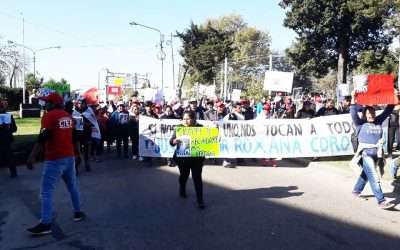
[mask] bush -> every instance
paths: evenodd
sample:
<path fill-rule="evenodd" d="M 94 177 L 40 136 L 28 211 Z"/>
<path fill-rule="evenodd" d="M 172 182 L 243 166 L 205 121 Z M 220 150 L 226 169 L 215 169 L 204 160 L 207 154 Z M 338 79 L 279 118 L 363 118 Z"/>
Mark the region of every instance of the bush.
<path fill-rule="evenodd" d="M 22 101 L 22 88 L 11 88 L 4 86 L 0 86 L 0 96 L 4 97 L 8 100 L 9 110 L 13 111 L 14 110 L 19 110 L 19 106 Z M 25 100 L 27 101 L 29 96 L 27 91 L 26 90 Z"/>

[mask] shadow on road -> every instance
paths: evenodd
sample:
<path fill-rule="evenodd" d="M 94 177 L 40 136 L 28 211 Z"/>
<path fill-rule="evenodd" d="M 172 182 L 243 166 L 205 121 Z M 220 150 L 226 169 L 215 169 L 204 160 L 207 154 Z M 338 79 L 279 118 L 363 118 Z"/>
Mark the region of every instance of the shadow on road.
<path fill-rule="evenodd" d="M 209 183 L 205 183 L 204 191 L 207 208 L 203 211 L 198 210 L 195 204 L 195 198 L 192 182 L 188 182 L 188 199 L 178 198 L 178 178 L 176 169 L 168 168 L 146 167 L 140 162 L 122 160 L 109 160 L 93 166 L 93 173 L 84 173 L 79 177 L 83 207 L 88 216 L 87 220 L 81 223 L 71 223 L 71 205 L 64 187 L 58 186 L 55 199 L 56 223 L 61 231 L 55 235 L 37 239 L 29 238 L 24 231 L 26 225 L 37 221 L 21 221 L 13 213 L 20 210 L 11 209 L 12 205 L 4 206 L 0 205 L 0 248 L 19 250 L 30 249 L 37 247 L 41 249 L 381 249 L 395 249 L 400 242 L 399 238 L 330 218 L 292 206 L 279 203 L 283 199 L 301 199 L 303 192 L 296 186 L 265 187 L 245 190 L 233 190 L 228 187 Z M 34 218 L 38 216 L 39 204 L 38 200 L 40 169 L 33 172 L 23 171 L 18 180 L 8 180 L 4 174 L 0 175 L 0 201 L 7 197 L 8 201 L 21 199 Z M 8 231 L 11 225 L 18 225 L 21 231 Z M 209 174 L 205 167 L 204 176 Z M 336 202 L 327 200 L 327 204 Z M 60 238 L 60 233 L 66 237 Z"/>

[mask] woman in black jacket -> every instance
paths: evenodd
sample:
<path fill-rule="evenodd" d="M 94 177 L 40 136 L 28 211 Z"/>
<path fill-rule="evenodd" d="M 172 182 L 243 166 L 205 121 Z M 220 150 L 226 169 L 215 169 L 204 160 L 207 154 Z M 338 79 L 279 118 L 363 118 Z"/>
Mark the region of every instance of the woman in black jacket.
<path fill-rule="evenodd" d="M 191 171 L 196 193 L 198 208 L 203 210 L 205 207 L 203 199 L 203 194 L 202 171 L 204 161 L 204 157 L 177 157 L 177 150 L 179 150 L 182 145 L 182 140 L 176 137 L 176 133 L 175 131 L 170 141 L 170 146 L 177 146 L 176 150 L 174 154 L 174 160 L 178 166 L 180 174 L 179 178 L 179 182 L 180 186 L 179 193 L 182 198 L 187 198 L 186 189 L 186 184 Z M 177 126 L 194 127 L 202 127 L 196 121 L 196 114 L 191 111 L 185 111 L 182 118 L 183 124 Z"/>

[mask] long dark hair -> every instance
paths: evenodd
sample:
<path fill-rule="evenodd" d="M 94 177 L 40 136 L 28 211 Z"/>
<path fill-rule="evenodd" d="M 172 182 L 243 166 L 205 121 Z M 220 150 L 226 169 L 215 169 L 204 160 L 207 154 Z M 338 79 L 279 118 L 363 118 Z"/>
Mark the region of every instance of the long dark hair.
<path fill-rule="evenodd" d="M 366 120 L 366 112 L 368 109 L 369 113 L 375 113 L 375 111 L 374 107 L 370 106 L 366 106 L 362 111 L 362 119 Z"/>
<path fill-rule="evenodd" d="M 183 112 L 182 117 L 183 118 L 186 113 L 193 122 L 194 125 L 196 122 L 196 113 L 192 111 L 188 110 L 187 110 Z"/>

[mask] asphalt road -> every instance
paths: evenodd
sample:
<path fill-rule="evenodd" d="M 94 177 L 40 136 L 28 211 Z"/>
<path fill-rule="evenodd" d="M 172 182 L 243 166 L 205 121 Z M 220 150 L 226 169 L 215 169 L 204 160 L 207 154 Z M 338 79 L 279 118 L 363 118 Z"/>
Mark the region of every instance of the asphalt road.
<path fill-rule="evenodd" d="M 0 249 L 14 250 L 41 249 L 196 249 L 394 249 L 400 249 L 400 210 L 384 211 L 379 209 L 368 187 L 363 198 L 352 197 L 351 191 L 356 178 L 352 172 L 329 166 L 321 161 L 308 164 L 296 161 L 283 161 L 278 168 L 255 166 L 243 166 L 236 169 L 229 169 L 214 165 L 205 166 L 203 173 L 206 210 L 201 211 L 196 208 L 193 185 L 190 179 L 188 185 L 189 198 L 185 200 L 178 197 L 178 169 L 154 164 L 151 168 L 132 160 L 109 159 L 92 165 L 92 173 L 83 173 L 79 176 L 83 210 L 87 213 L 87 220 L 77 223 L 72 221 L 72 207 L 64 184 L 60 181 L 55 194 L 55 222 L 52 235 L 36 238 L 29 236 L 24 229 L 36 224 L 39 217 L 40 205 L 39 201 L 40 165 L 33 171 L 20 168 L 18 179 L 8 179 L 6 168 L 0 170 Z M 400 202 L 392 185 L 384 182 L 383 191 L 396 202 Z"/>

